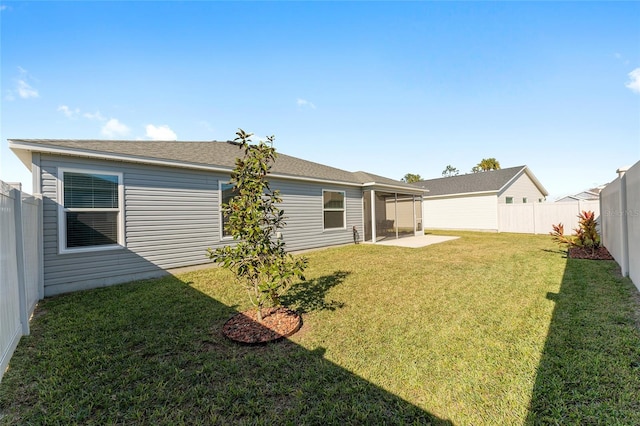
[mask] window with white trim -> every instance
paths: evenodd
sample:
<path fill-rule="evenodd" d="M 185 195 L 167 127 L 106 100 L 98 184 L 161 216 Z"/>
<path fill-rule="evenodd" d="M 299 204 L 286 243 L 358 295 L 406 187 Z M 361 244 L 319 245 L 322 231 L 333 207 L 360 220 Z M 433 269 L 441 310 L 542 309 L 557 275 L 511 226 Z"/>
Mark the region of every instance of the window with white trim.
<path fill-rule="evenodd" d="M 97 250 L 122 247 L 124 239 L 123 235 L 122 192 L 122 174 L 114 173 L 79 170 L 60 170 L 60 181 L 59 248 L 61 253 L 68 252 Z"/>
<path fill-rule="evenodd" d="M 506 204 L 513 204 L 513 197 L 506 197 L 506 201 L 505 199 Z"/>
<path fill-rule="evenodd" d="M 345 191 L 333 191 L 323 190 L 323 226 L 325 230 L 332 229 L 344 229 L 346 220 L 345 219 Z"/>
<path fill-rule="evenodd" d="M 229 216 L 223 212 L 223 205 L 228 203 L 233 198 L 235 185 L 225 182 L 220 182 L 220 202 L 219 204 L 221 231 L 222 238 L 231 238 L 232 236 L 230 232 L 226 230 L 226 226 L 229 221 Z"/>

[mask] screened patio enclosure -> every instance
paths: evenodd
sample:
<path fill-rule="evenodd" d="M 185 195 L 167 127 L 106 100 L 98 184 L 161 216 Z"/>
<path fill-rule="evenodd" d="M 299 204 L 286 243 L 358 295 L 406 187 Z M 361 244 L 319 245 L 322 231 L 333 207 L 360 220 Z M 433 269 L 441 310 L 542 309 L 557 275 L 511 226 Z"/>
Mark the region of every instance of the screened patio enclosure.
<path fill-rule="evenodd" d="M 395 239 L 422 234 L 422 195 L 383 191 L 379 190 L 365 190 L 364 195 L 364 242 L 375 242 L 387 239 Z"/>

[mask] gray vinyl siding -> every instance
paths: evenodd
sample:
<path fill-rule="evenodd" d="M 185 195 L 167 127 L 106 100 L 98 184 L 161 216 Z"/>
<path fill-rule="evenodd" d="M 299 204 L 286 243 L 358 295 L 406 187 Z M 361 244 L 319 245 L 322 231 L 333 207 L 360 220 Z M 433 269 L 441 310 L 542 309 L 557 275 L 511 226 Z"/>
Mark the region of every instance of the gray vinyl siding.
<path fill-rule="evenodd" d="M 336 185 L 331 185 L 316 183 L 303 183 L 294 181 L 274 180 L 272 188 L 280 190 L 283 202 L 280 207 L 284 210 L 287 224 L 282 233 L 288 251 L 294 251 L 326 246 L 345 244 L 353 241 L 352 227 L 355 226 L 359 229 L 362 225 L 362 192 L 361 188 Z M 323 203 L 322 190 L 345 191 L 345 204 L 346 214 L 345 229 L 323 230 Z"/>
<path fill-rule="evenodd" d="M 232 243 L 220 237 L 219 180 L 228 181 L 229 175 L 187 169 L 85 159 L 66 156 L 43 155 L 41 159 L 41 182 L 44 201 L 43 217 L 44 233 L 44 268 L 45 296 L 163 275 L 166 269 L 209 263 L 205 250 Z M 78 253 L 58 254 L 58 218 L 57 181 L 59 168 L 71 168 L 121 173 L 124 193 L 124 220 L 125 248 Z M 362 227 L 362 189 L 355 187 L 273 179 L 272 187 L 281 191 L 287 224 L 282 233 L 288 250 L 293 251 L 352 242 L 352 226 Z M 343 190 L 346 194 L 346 227 L 342 230 L 323 231 L 322 189 Z"/>

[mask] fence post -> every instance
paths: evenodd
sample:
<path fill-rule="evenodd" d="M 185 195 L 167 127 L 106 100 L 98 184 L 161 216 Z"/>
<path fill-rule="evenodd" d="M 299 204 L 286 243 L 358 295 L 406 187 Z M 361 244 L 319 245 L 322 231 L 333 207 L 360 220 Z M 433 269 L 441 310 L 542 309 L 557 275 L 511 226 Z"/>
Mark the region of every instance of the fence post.
<path fill-rule="evenodd" d="M 19 297 L 19 310 L 20 320 L 22 327 L 22 334 L 27 336 L 30 332 L 29 325 L 29 314 L 27 310 L 27 301 L 25 275 L 24 250 L 23 224 L 22 215 L 22 193 L 16 189 L 12 189 L 15 205 L 14 214 L 16 241 L 17 282 Z"/>
<path fill-rule="evenodd" d="M 617 171 L 620 177 L 620 202 L 619 211 L 621 216 L 620 218 L 621 246 L 622 251 L 620 267 L 623 276 L 629 276 L 629 248 L 628 237 L 629 233 L 627 211 L 627 181 L 625 173 L 627 169 L 618 169 Z"/>

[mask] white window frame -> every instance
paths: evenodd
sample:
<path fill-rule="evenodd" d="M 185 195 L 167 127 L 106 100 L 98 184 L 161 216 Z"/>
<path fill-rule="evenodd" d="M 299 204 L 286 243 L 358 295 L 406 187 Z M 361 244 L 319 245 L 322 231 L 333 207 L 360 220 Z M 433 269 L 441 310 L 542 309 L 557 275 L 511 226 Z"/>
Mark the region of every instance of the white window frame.
<path fill-rule="evenodd" d="M 218 194 L 218 198 L 219 202 L 218 203 L 219 225 L 219 233 L 221 241 L 226 240 L 233 240 L 233 236 L 229 235 L 224 236 L 224 221 L 222 208 L 223 202 L 223 185 L 229 185 L 234 186 L 228 181 L 219 181 Z"/>
<path fill-rule="evenodd" d="M 88 169 L 68 168 L 58 168 L 58 186 L 57 190 L 58 204 L 58 250 L 59 254 L 64 254 L 79 253 L 121 249 L 125 247 L 125 224 L 124 218 L 125 214 L 124 203 L 123 173 L 97 169 Z M 64 177 L 65 173 L 73 173 L 94 174 L 116 176 L 118 180 L 118 208 L 66 208 L 64 205 Z M 67 247 L 67 238 L 66 213 L 75 211 L 79 212 L 86 211 L 100 211 L 117 212 L 117 244 L 70 248 Z"/>
<path fill-rule="evenodd" d="M 347 200 L 346 191 L 342 190 L 326 189 L 322 189 L 322 195 L 321 200 L 322 214 L 323 232 L 328 232 L 345 230 L 347 226 L 346 220 L 347 218 L 346 214 L 347 212 Z M 326 192 L 343 193 L 343 209 L 326 209 L 324 206 L 324 193 Z M 326 228 L 324 214 L 327 211 L 343 211 L 343 227 L 330 228 Z"/>
<path fill-rule="evenodd" d="M 508 197 L 505 197 L 505 204 L 514 204 L 514 197 L 510 196 L 506 196 Z"/>

